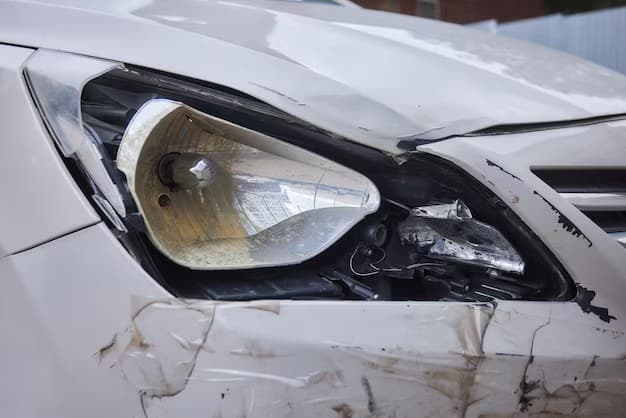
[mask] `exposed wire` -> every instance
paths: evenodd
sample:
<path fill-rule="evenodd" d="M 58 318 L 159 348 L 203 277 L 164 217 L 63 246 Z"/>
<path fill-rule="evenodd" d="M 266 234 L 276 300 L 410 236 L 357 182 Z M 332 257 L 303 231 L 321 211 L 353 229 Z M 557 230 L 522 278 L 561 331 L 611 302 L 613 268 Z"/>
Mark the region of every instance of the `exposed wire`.
<path fill-rule="evenodd" d="M 354 264 L 354 260 L 360 249 L 365 248 L 361 246 L 357 246 L 353 252 L 349 260 L 349 269 L 353 274 L 361 277 L 372 276 L 385 272 L 398 272 L 412 270 L 427 267 L 445 267 L 447 264 L 437 263 L 418 263 L 412 264 L 402 267 L 386 267 L 380 268 L 376 266 L 386 260 L 386 253 L 384 249 L 376 248 L 378 250 L 382 253 L 381 257 L 376 261 L 369 263 L 369 267 L 373 270 L 368 272 L 360 272 L 355 269 Z"/>
<path fill-rule="evenodd" d="M 382 268 L 378 269 L 377 267 L 377 270 L 385 272 L 396 272 L 403 271 L 403 269 L 401 268 L 392 267 L 388 267 L 386 268 Z"/>
<path fill-rule="evenodd" d="M 437 263 L 415 263 L 417 264 L 413 264 L 405 266 L 405 270 L 410 270 L 418 268 L 429 267 L 445 267 L 446 265 L 447 264 Z"/>
<path fill-rule="evenodd" d="M 351 256 L 349 260 L 349 268 L 352 273 L 358 276 L 364 277 L 365 276 L 371 276 L 381 273 L 378 270 L 364 273 L 358 272 L 355 270 L 354 265 L 354 259 L 359 250 L 363 247 L 357 246 Z"/>

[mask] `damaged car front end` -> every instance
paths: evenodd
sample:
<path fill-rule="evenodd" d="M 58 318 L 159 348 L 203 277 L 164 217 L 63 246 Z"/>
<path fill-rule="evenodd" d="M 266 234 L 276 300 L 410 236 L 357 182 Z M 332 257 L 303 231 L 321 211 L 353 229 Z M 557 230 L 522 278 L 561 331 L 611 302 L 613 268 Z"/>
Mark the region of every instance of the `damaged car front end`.
<path fill-rule="evenodd" d="M 111 70 L 87 83 L 80 94 L 87 77 L 79 73 L 70 90 L 75 93 L 69 109 L 55 108 L 62 101 L 48 89 L 53 76 L 51 63 L 63 62 L 65 54 L 39 51 L 25 68 L 26 79 L 60 146 L 66 144 L 68 121 L 75 120 L 73 130 L 87 139 L 68 152 L 89 190 L 120 239 L 142 263 L 152 263 L 151 270 L 174 295 L 182 297 L 239 300 L 299 298 L 304 299 L 445 300 L 489 302 L 495 299 L 526 300 L 571 300 L 573 293 L 571 280 L 536 237 L 489 190 L 461 170 L 435 157 L 410 152 L 393 156 L 336 138 L 259 101 L 220 91 L 203 83 L 180 80 L 144 70 L 98 62 Z M 78 68 L 90 68 L 78 62 L 89 58 L 69 57 Z M 83 149 L 90 150 L 95 156 L 85 157 Z M 489 222 L 478 222 L 472 213 Z"/>
<path fill-rule="evenodd" d="M 49 202 L 55 211 L 72 210 L 51 222 L 35 217 L 25 234 L 0 241 L 0 274 L 8 280 L 6 312 L 22 316 L 42 333 L 12 330 L 13 339 L 31 343 L 38 359 L 7 393 L 26 387 L 53 392 L 30 405 L 5 400 L 14 416 L 38 416 L 43 407 L 59 414 L 101 416 L 391 417 L 434 416 L 619 416 L 626 405 L 625 249 L 622 236 L 626 231 L 626 82 L 622 77 L 573 58 L 555 55 L 565 68 L 576 69 L 559 82 L 539 78 L 537 68 L 516 67 L 511 63 L 538 62 L 553 53 L 520 44 L 515 58 L 504 54 L 510 43 L 472 32 L 467 45 L 451 26 L 379 13 L 327 6 L 239 2 L 188 3 L 186 12 L 158 2 L 117 11 L 17 3 L 2 7 L 19 15 L 38 9 L 24 40 L 5 22 L 0 52 L 6 59 L 1 74 L 17 105 L 3 116 L 14 136 L 21 132 L 16 120 L 28 120 L 34 132 L 21 133 L 26 144 L 7 147 L 7 168 L 29 146 L 54 156 L 54 176 L 26 176 L 27 165 L 18 166 L 13 187 L 28 192 L 56 185 L 62 197 L 28 194 L 39 215 Z M 403 94 L 397 89 L 414 76 L 403 73 L 378 89 L 370 87 L 387 69 L 384 63 L 351 78 L 340 51 L 365 39 L 400 63 L 423 72 L 445 60 L 463 67 L 449 83 L 467 87 L 452 99 L 449 90 L 421 85 Z M 110 19 L 121 27 L 131 21 L 167 42 L 183 39 L 213 53 L 213 61 L 199 61 L 190 53 L 168 48 L 168 61 L 154 56 L 144 42 L 117 48 L 98 34 Z M 201 16 L 272 19 L 266 45 L 248 44 L 237 33 L 191 17 L 195 10 Z M 46 40 L 36 17 L 47 10 L 69 22 L 75 13 L 94 28 L 94 46 L 68 37 L 78 26 Z M 285 40 L 295 33 L 305 39 L 310 28 L 325 28 L 337 43 L 331 67 L 318 51 L 304 56 Z M 5 348 L 4 357 L 26 359 L 18 344 Z M 59 393 L 72 387 L 80 401 L 67 402 Z M 25 198 L 4 209 L 15 216 Z M 431 58 L 417 67 L 412 52 Z M 66 389 L 49 389 L 60 375 Z M 479 101 L 481 88 L 494 104 Z M 36 151 L 31 160 L 43 161 L 43 152 Z M 354 51 L 354 63 L 363 59 L 362 51 Z M 480 79 L 482 88 L 465 83 Z"/>

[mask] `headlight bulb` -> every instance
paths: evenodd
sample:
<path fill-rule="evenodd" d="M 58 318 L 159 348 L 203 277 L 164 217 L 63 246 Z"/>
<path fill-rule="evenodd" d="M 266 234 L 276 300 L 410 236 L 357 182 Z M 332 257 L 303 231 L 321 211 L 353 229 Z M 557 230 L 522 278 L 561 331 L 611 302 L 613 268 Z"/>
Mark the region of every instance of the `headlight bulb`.
<path fill-rule="evenodd" d="M 195 153 L 169 153 L 164 156 L 159 163 L 158 170 L 159 178 L 163 184 L 170 187 L 175 190 L 195 190 L 209 187 L 216 181 L 218 174 L 218 167 L 216 163 L 204 155 Z"/>

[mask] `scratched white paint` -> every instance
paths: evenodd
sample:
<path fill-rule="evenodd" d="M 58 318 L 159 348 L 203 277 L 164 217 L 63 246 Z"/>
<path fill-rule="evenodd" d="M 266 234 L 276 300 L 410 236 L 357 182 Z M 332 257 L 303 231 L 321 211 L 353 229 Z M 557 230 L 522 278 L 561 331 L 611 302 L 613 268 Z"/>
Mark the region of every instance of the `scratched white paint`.
<path fill-rule="evenodd" d="M 550 414 L 575 413 L 581 416 L 620 416 L 616 406 L 626 406 L 626 361 L 614 354 L 625 342 L 623 332 L 598 327 L 598 318 L 586 316 L 575 303 L 506 302 L 499 306 L 441 302 L 403 303 L 261 301 L 245 303 L 222 303 L 170 299 L 144 300 L 135 298 L 128 336 L 104 347 L 102 365 L 118 370 L 135 388 L 146 417 L 309 417 L 522 416 L 526 413 Z M 562 330 L 572 330 L 571 318 L 578 316 L 579 335 L 595 332 L 610 343 L 595 356 L 573 355 L 551 356 L 544 337 Z M 561 353 L 575 352 L 566 348 Z"/>
<path fill-rule="evenodd" d="M 565 169 L 573 167 L 623 167 L 626 149 L 623 140 L 626 130 L 624 121 L 603 124 L 499 136 L 456 138 L 418 147 L 418 151 L 434 154 L 454 163 L 483 183 L 502 199 L 540 239 L 565 267 L 574 282 L 597 292 L 592 304 L 607 309 L 617 322 L 626 320 L 626 260 L 624 248 L 581 212 L 533 174 L 532 167 L 550 167 Z M 585 235 L 577 236 L 558 223 L 560 214 L 566 216 Z M 487 160 L 505 168 L 505 172 L 487 162 Z"/>
<path fill-rule="evenodd" d="M 608 124 L 491 138 L 457 138 L 420 149 L 453 161 L 503 198 L 554 253 L 576 281 L 598 292 L 594 302 L 618 318 L 607 324 L 571 303 L 499 302 L 497 308 L 438 302 L 267 302 L 218 304 L 161 299 L 132 301 L 130 314 L 126 308 L 131 294 L 163 296 L 165 292 L 130 257 L 102 223 L 18 254 L 13 252 L 44 241 L 40 238 L 10 251 L 0 261 L 3 343 L 0 352 L 4 372 L 0 401 L 8 416 L 137 416 L 156 417 L 405 416 L 503 416 L 546 415 L 624 416 L 626 298 L 624 249 L 530 173 L 529 166 L 624 166 L 624 125 Z M 471 124 L 475 129 L 495 120 L 480 118 L 496 111 L 511 114 L 506 104 L 527 97 L 519 113 L 526 122 L 548 98 L 513 94 L 510 89 L 485 89 L 486 83 L 463 84 L 475 92 L 459 112 L 450 112 L 452 103 L 438 103 L 429 120 L 409 120 L 332 79 L 254 51 L 131 16 L 117 16 L 31 3 L 7 3 L 0 14 L 0 33 L 5 41 L 102 56 L 237 87 L 331 131 L 390 152 L 397 152 L 396 142 L 380 140 L 450 123 L 476 109 Z M 405 66 L 412 79 L 428 80 L 429 97 L 459 102 L 459 98 L 440 94 L 440 85 L 429 82 L 444 69 L 428 52 L 416 68 L 436 67 L 436 71 L 418 73 Z M 554 212 L 533 194 L 538 190 L 591 239 L 593 247 L 559 228 Z M 557 101 L 543 117 L 554 120 L 586 115 Z M 481 38 L 468 37 L 442 25 L 439 36 L 475 46 L 490 46 Z M 593 89 L 594 70 L 570 86 Z M 189 42 L 214 54 L 191 55 L 179 46 Z M 452 66 L 450 74 L 478 74 L 474 65 Z M 522 181 L 485 164 L 486 157 L 505 167 Z M 599 78 L 613 97 L 617 80 L 609 76 Z M 402 87 L 398 96 L 403 101 L 414 93 L 400 80 L 390 80 Z M 485 100 L 485 92 L 508 93 L 510 100 Z M 40 122 L 29 101 L 23 112 L 34 125 Z M 358 121 L 375 120 L 370 132 L 357 128 Z M 6 125 L 16 132 L 24 130 L 16 117 Z M 153 36 L 129 38 L 139 26 Z M 32 17 L 28 22 L 13 18 L 11 11 Z M 257 69 L 255 84 L 248 83 L 252 66 Z M 407 51 L 406 60 L 415 61 L 416 50 Z M 560 60 L 541 61 L 559 69 Z M 22 91 L 11 98 L 24 105 Z M 446 77 L 449 82 L 464 83 L 462 78 Z M 363 78 L 364 86 L 371 88 L 371 77 Z M 82 195 L 75 189 L 67 202 Z M 89 26 L 92 37 L 81 36 Z M 381 65 L 396 65 L 398 61 L 388 60 Z M 504 54 L 506 45 L 492 50 Z M 233 61 L 255 64 L 232 66 Z M 276 77 L 276 71 L 291 77 Z"/>
<path fill-rule="evenodd" d="M 120 356 L 117 365 L 125 378 L 140 391 L 157 396 L 173 395 L 183 390 L 193 369 L 197 354 L 203 344 L 212 324 L 214 307 L 210 305 L 196 305 L 192 307 L 181 304 L 174 300 L 163 302 L 144 301 L 136 302 L 131 324 L 124 332 L 115 336 L 114 344 L 126 347 Z M 102 356 L 107 354 L 105 349 Z"/>
<path fill-rule="evenodd" d="M 141 271 L 103 225 L 98 225 L 41 247 L 0 260 L 0 273 L 7 291 L 2 298 L 0 324 L 9 333 L 0 349 L 3 370 L 11 371 L 11 385 L 5 378 L 0 398 L 13 416 L 37 417 L 48 411 L 55 416 L 70 416 L 80 410 L 83 416 L 134 416 L 145 417 L 210 417 L 351 416 L 394 416 L 398 417 L 433 416 L 509 416 L 520 413 L 521 383 L 534 381 L 545 368 L 547 395 L 572 382 L 597 354 L 596 367 L 588 372 L 586 383 L 615 391 L 608 401 L 606 395 L 590 397 L 578 408 L 593 417 L 593 411 L 607 411 L 607 401 L 621 414 L 621 399 L 625 398 L 623 358 L 626 352 L 623 321 L 604 322 L 590 314 L 584 314 L 576 303 L 500 302 L 496 308 L 444 302 L 362 302 L 264 301 L 245 303 L 167 300 L 151 278 Z M 547 410 L 571 411 L 572 403 L 552 403 Z M 537 397 L 536 410 L 543 410 L 541 393 L 529 391 L 526 395 Z M 29 388 L 35 397 L 23 404 L 19 399 Z M 139 295 L 158 295 L 157 299 L 129 297 L 134 288 Z M 365 387 L 370 387 L 375 403 L 371 403 Z M 65 298 L 68 287 L 78 297 Z M 73 254 L 60 264 L 63 254 Z M 20 318 L 20 327 L 14 327 L 15 318 Z"/>
<path fill-rule="evenodd" d="M 144 309 L 131 320 L 131 336 L 105 349 L 103 364 L 118 368 L 135 387 L 149 417 L 181 416 L 243 416 L 250 417 L 311 416 L 411 416 L 417 408 L 425 414 L 447 416 L 462 415 L 478 398 L 497 397 L 519 383 L 513 381 L 497 390 L 478 381 L 478 370 L 487 365 L 489 375 L 509 377 L 505 358 L 483 359 L 481 338 L 493 311 L 491 306 L 439 303 L 379 303 L 366 305 L 356 302 L 267 302 L 235 303 L 189 302 L 170 300 L 143 302 Z M 176 332 L 176 339 L 171 336 L 177 327 L 189 327 L 190 322 L 200 322 L 195 332 Z M 181 388 L 181 376 L 188 370 L 188 380 Z M 193 316 L 183 321 L 181 315 L 184 311 Z M 358 324 L 369 324 L 367 333 Z M 203 343 L 198 345 L 180 334 Z M 198 405 L 198 399 L 206 399 L 206 404 Z M 520 359 L 516 367 L 520 368 L 524 362 Z M 205 324 L 211 324 L 207 334 Z"/>

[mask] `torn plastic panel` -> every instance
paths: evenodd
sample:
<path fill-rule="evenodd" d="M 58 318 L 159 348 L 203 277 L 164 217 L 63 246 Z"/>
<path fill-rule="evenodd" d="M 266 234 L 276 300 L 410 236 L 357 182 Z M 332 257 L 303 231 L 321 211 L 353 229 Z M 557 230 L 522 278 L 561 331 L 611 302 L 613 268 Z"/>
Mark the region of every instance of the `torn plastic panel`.
<path fill-rule="evenodd" d="M 507 299 L 528 300 L 570 300 L 574 293 L 571 281 L 558 262 L 512 211 L 479 182 L 446 161 L 420 154 L 407 154 L 401 164 L 381 151 L 346 141 L 277 112 L 273 112 L 270 107 L 249 97 L 192 80 L 179 80 L 173 77 L 140 69 L 112 71 L 88 83 L 83 94 L 83 118 L 103 142 L 111 162 L 115 160 L 120 141 L 131 118 L 145 102 L 155 99 L 175 100 L 207 114 L 310 151 L 362 174 L 374 183 L 382 198 L 380 208 L 356 225 L 334 244 L 315 257 L 291 266 L 227 270 L 201 271 L 173 263 L 147 239 L 145 221 L 133 206 L 128 207 L 128 216 L 122 220 L 139 247 L 127 239 L 125 244 L 142 265 L 150 265 L 161 283 L 178 296 L 224 300 L 291 299 L 406 300 L 437 300 L 486 301 Z M 479 229 L 500 246 L 480 242 L 484 249 L 493 251 L 491 262 L 469 263 L 461 258 L 436 257 L 402 240 L 400 226 L 409 219 L 416 218 L 414 208 L 430 211 L 456 201 L 463 202 L 459 218 L 471 216 L 472 221 L 452 220 L 452 224 L 485 225 Z"/>

